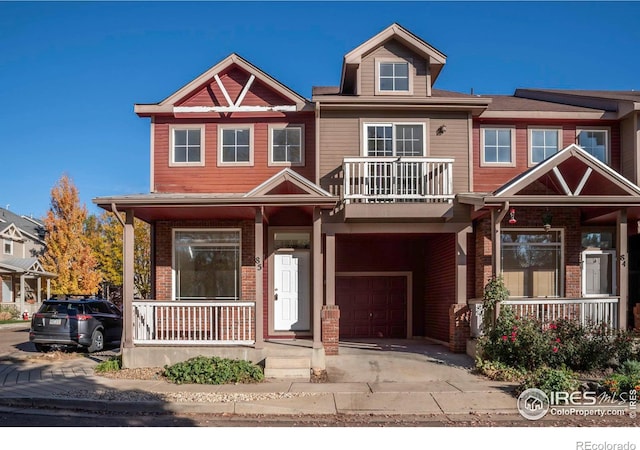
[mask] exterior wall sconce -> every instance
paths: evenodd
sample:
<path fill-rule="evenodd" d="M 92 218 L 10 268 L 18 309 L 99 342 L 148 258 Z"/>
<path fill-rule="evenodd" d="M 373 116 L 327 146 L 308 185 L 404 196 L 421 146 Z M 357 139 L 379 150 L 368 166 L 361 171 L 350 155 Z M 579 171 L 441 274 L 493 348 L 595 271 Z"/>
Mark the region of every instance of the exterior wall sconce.
<path fill-rule="evenodd" d="M 548 211 L 547 213 L 543 214 L 542 219 L 544 230 L 548 232 L 550 230 L 552 221 L 552 216 Z"/>
<path fill-rule="evenodd" d="M 516 224 L 517 222 L 515 215 L 516 211 L 515 208 L 510 208 L 509 213 L 510 219 L 509 217 L 508 223 L 512 225 Z"/>
<path fill-rule="evenodd" d="M 438 135 L 442 135 L 446 133 L 447 129 L 446 125 L 443 124 L 437 128 L 436 133 Z"/>

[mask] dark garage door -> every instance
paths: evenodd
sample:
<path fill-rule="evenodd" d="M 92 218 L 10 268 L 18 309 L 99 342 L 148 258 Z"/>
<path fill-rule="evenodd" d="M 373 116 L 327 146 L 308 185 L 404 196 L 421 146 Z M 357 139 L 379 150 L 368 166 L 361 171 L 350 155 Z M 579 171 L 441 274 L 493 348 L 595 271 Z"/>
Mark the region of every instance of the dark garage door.
<path fill-rule="evenodd" d="M 338 276 L 336 280 L 336 302 L 340 309 L 340 338 L 406 338 L 406 314 L 407 306 L 406 277 L 400 276 Z"/>

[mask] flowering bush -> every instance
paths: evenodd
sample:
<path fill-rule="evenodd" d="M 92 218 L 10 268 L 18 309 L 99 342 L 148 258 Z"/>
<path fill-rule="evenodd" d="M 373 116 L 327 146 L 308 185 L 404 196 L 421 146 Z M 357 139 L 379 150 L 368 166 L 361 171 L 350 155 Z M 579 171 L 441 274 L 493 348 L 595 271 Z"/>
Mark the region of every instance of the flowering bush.
<path fill-rule="evenodd" d="M 557 369 L 544 366 L 528 373 L 520 384 L 517 390 L 518 394 L 529 388 L 537 388 L 543 391 L 548 395 L 552 392 L 558 392 L 562 391 L 569 392 L 576 390 L 579 384 L 575 374 L 571 370 L 564 368 Z"/>
<path fill-rule="evenodd" d="M 618 371 L 605 379 L 602 383 L 610 394 L 615 394 L 627 393 L 631 390 L 635 389 L 640 394 L 640 361 L 630 360 L 622 364 Z"/>
<path fill-rule="evenodd" d="M 629 332 L 608 330 L 604 324 L 582 325 L 576 321 L 563 319 L 549 324 L 544 324 L 537 320 L 525 317 L 517 317 L 510 308 L 503 308 L 495 323 L 478 342 L 482 359 L 499 362 L 521 370 L 534 370 L 543 366 L 554 368 L 566 367 L 575 370 L 588 370 L 604 368 L 612 364 L 617 364 L 631 358 L 633 354 L 633 341 Z"/>

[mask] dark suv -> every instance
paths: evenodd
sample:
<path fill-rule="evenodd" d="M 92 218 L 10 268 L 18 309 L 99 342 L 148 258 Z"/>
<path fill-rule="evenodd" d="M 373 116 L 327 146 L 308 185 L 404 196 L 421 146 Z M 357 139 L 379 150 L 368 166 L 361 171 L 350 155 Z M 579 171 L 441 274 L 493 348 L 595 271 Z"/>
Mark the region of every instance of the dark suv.
<path fill-rule="evenodd" d="M 85 298 L 81 299 L 56 299 L 46 300 L 32 319 L 29 337 L 38 351 L 46 352 L 53 347 L 65 347 L 69 346 L 86 348 L 90 352 L 102 351 L 106 342 L 120 341 L 122 333 L 122 313 L 114 304 L 104 299 L 92 298 Z"/>

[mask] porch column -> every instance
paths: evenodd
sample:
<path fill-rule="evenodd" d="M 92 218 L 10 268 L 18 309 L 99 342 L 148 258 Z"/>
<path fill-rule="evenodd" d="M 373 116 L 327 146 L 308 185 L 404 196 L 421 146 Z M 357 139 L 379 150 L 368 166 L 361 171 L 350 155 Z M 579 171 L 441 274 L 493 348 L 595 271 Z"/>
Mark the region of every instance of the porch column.
<path fill-rule="evenodd" d="M 133 327 L 133 319 L 134 273 L 134 212 L 131 210 L 127 210 L 125 220 L 123 232 L 123 286 L 122 290 L 123 302 L 123 335 L 122 339 L 124 348 L 133 348 L 133 339 L 132 335 Z"/>
<path fill-rule="evenodd" d="M 323 301 L 324 285 L 322 245 L 321 211 L 319 207 L 314 207 L 313 218 L 313 310 L 313 344 L 311 365 L 313 370 L 324 370 L 326 366 L 324 350 L 321 338 L 321 314 Z"/>
<path fill-rule="evenodd" d="M 493 275 L 497 277 L 501 275 L 502 270 L 501 265 L 501 221 L 505 216 L 509 208 L 509 202 L 505 202 L 501 209 L 491 211 L 492 238 L 492 261 Z"/>
<path fill-rule="evenodd" d="M 51 279 L 49 278 L 47 278 L 47 294 L 46 298 L 49 299 L 51 298 Z"/>
<path fill-rule="evenodd" d="M 20 277 L 20 294 L 19 298 L 20 306 L 20 311 L 21 315 L 25 310 L 25 274 L 23 273 Z"/>
<path fill-rule="evenodd" d="M 618 311 L 619 329 L 623 330 L 627 330 L 628 295 L 628 287 L 629 283 L 628 276 L 628 267 L 629 261 L 628 250 L 627 209 L 622 207 L 617 214 L 617 239 L 618 261 L 617 267 L 618 277 L 619 308 Z"/>
<path fill-rule="evenodd" d="M 255 278 L 255 349 L 261 349 L 264 345 L 264 335 L 263 330 L 264 326 L 263 322 L 264 312 L 263 280 L 264 260 L 264 244 L 263 221 L 263 211 L 262 207 L 256 207 L 255 214 L 254 230 L 255 236 L 254 240 L 255 244 L 254 252 L 255 254 L 255 268 L 256 266 Z"/>
<path fill-rule="evenodd" d="M 40 304 L 42 300 L 41 297 L 42 283 L 42 279 L 39 275 L 36 279 L 37 289 L 37 293 L 36 300 L 38 305 Z"/>
<path fill-rule="evenodd" d="M 457 267 L 456 280 L 456 304 L 467 304 L 467 247 L 468 237 L 471 232 L 471 227 L 467 227 L 457 233 L 456 254 Z"/>
<path fill-rule="evenodd" d="M 335 274 L 336 270 L 335 249 L 335 233 L 327 233 L 325 238 L 326 240 L 325 244 L 326 274 L 325 273 L 326 281 L 326 299 L 325 301 L 326 305 L 335 305 Z"/>

